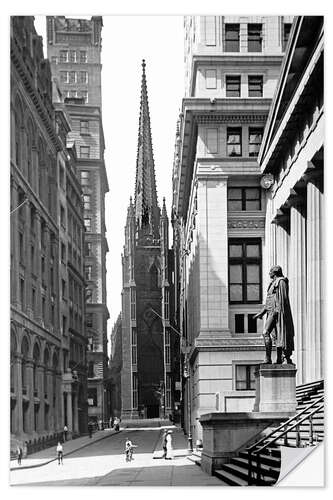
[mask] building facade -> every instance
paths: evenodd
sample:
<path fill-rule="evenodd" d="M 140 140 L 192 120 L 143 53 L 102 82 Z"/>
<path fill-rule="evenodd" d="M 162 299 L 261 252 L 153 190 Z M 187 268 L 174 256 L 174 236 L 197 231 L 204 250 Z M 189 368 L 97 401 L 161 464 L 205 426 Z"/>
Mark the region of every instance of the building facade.
<path fill-rule="evenodd" d="M 156 418 L 172 414 L 176 396 L 175 392 L 177 377 L 177 347 L 179 340 L 170 327 L 170 276 L 172 271 L 168 243 L 168 218 L 164 200 L 161 212 L 158 205 L 152 144 L 145 67 L 143 60 L 137 159 L 134 202 L 130 201 L 125 229 L 125 244 L 122 258 L 123 274 L 122 307 L 122 333 L 121 412 L 122 418 Z"/>
<path fill-rule="evenodd" d="M 265 253 L 265 224 L 266 194 L 261 185 L 261 173 L 257 158 L 271 102 L 279 76 L 281 63 L 292 21 L 291 17 L 251 16 L 186 16 L 185 21 L 185 94 L 177 129 L 173 178 L 173 196 L 172 219 L 174 234 L 175 272 L 175 319 L 183 336 L 183 400 L 185 429 L 196 439 L 201 438 L 200 415 L 213 411 L 252 411 L 254 399 L 254 368 L 263 358 L 262 321 L 252 318 L 260 310 L 265 291 L 266 268 Z"/>
<path fill-rule="evenodd" d="M 55 110 L 52 104 L 52 81 L 49 63 L 44 57 L 41 38 L 35 31 L 33 16 L 16 16 L 11 18 L 11 138 L 10 160 L 11 186 L 11 348 L 11 446 L 19 443 L 27 453 L 48 445 L 58 438 L 66 423 L 69 427 L 70 435 L 84 431 L 84 414 L 78 420 L 78 412 L 80 387 L 85 384 L 85 348 L 77 355 L 78 372 L 82 371 L 80 380 L 69 365 L 69 341 L 67 298 L 69 278 L 69 265 L 62 257 L 62 253 L 72 235 L 66 219 L 68 201 L 66 193 L 67 186 L 77 184 L 75 166 L 66 145 L 66 137 L 69 131 L 68 119 L 62 109 Z M 83 227 L 83 215 L 80 197 L 80 189 L 77 185 L 78 195 L 77 219 L 79 227 Z M 84 300 L 79 303 L 83 326 Z M 78 249 L 82 254 L 83 242 L 82 229 Z M 84 330 L 81 325 L 81 332 L 84 337 Z"/>
<path fill-rule="evenodd" d="M 263 177 L 268 181 L 265 233 L 267 258 L 267 266 L 279 264 L 289 279 L 290 295 L 295 331 L 295 352 L 293 358 L 297 368 L 297 384 L 309 383 L 323 378 L 324 374 L 324 257 L 325 240 L 324 233 L 325 216 L 324 205 L 324 120 L 323 67 L 324 63 L 323 16 L 298 16 L 294 22 L 279 81 L 271 109 L 258 159 Z"/>
<path fill-rule="evenodd" d="M 111 416 L 116 417 L 120 417 L 121 413 L 121 381 L 122 359 L 122 322 L 121 315 L 120 313 L 113 327 L 110 340 L 111 340 L 111 347 L 109 367 L 109 388 L 110 396 Z"/>
<path fill-rule="evenodd" d="M 88 341 L 87 361 L 88 365 L 88 417 L 93 420 L 109 419 L 108 410 L 106 382 L 108 362 L 107 343 L 107 321 L 109 316 L 106 299 L 106 254 L 108 250 L 105 221 L 105 196 L 108 191 L 108 184 L 104 158 L 105 147 L 103 129 L 101 105 L 101 42 L 102 18 L 98 16 L 92 17 L 91 20 L 66 18 L 62 16 L 49 16 L 47 20 L 47 42 L 48 54 L 51 64 L 52 75 L 60 89 L 70 121 L 71 129 L 69 139 L 74 142 L 77 155 L 76 164 L 80 175 L 84 206 L 85 245 L 84 254 L 84 269 L 86 288 L 86 310 L 85 323 Z"/>

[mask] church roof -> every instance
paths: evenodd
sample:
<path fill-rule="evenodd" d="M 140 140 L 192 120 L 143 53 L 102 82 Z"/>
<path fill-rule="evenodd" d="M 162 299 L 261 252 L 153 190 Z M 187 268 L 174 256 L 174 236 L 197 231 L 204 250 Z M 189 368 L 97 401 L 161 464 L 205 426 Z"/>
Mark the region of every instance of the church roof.
<path fill-rule="evenodd" d="M 154 239 L 159 239 L 159 233 L 160 211 L 158 204 L 156 186 L 154 161 L 151 134 L 151 130 L 147 88 L 146 75 L 145 70 L 146 64 L 144 60 L 142 62 L 142 74 L 141 91 L 140 110 L 138 140 L 136 168 L 135 197 L 135 216 L 139 231 L 141 228 L 147 236 L 148 235 Z"/>

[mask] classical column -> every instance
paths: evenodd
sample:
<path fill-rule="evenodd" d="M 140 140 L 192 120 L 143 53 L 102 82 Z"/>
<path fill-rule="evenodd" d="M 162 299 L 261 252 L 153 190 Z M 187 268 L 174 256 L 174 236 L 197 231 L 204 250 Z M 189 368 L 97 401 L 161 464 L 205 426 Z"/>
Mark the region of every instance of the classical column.
<path fill-rule="evenodd" d="M 73 431 L 74 433 L 78 433 L 79 432 L 78 423 L 78 394 L 79 393 L 75 392 L 73 394 L 73 408 L 74 416 L 73 414 L 74 419 L 73 424 Z"/>
<path fill-rule="evenodd" d="M 35 312 L 35 316 L 38 322 L 41 323 L 42 317 L 41 294 L 41 287 L 42 283 L 41 278 L 41 217 L 40 212 L 36 211 L 36 243 L 37 241 L 36 250 L 36 268 L 37 282 L 36 299 Z"/>
<path fill-rule="evenodd" d="M 322 350 L 323 326 L 324 328 L 323 315 L 323 233 L 322 229 L 324 213 L 323 198 L 323 194 L 317 185 L 315 180 L 307 183 L 307 321 L 306 342 L 307 340 L 305 382 L 310 382 L 323 377 Z"/>
<path fill-rule="evenodd" d="M 283 270 L 284 275 L 287 276 L 289 275 L 289 267 L 288 263 L 289 259 L 289 248 L 290 236 L 287 230 L 286 223 L 278 223 L 276 227 L 276 264 L 281 266 Z"/>
<path fill-rule="evenodd" d="M 26 268 L 25 277 L 25 297 L 26 311 L 29 316 L 33 315 L 32 314 L 32 307 L 31 302 L 32 298 L 31 287 L 31 274 L 32 270 L 31 265 L 31 205 L 30 201 L 26 201 L 24 208 L 25 212 L 25 243 L 26 241 L 25 250 L 25 255 L 26 263 L 25 270 Z"/>
<path fill-rule="evenodd" d="M 70 434 L 72 434 L 73 430 L 73 419 L 72 410 L 73 412 L 72 405 L 72 395 L 71 388 L 70 388 L 67 393 L 67 425 L 69 433 Z"/>
<path fill-rule="evenodd" d="M 11 252 L 12 256 L 11 263 L 12 267 L 11 272 L 11 281 L 10 285 L 11 291 L 11 302 L 14 307 L 18 307 L 19 297 L 19 243 L 18 222 L 18 218 L 19 210 L 15 210 L 18 206 L 18 186 L 16 181 L 13 178 L 11 181 L 11 208 L 13 212 L 10 217 L 11 233 Z"/>
<path fill-rule="evenodd" d="M 23 420 L 22 397 L 22 355 L 17 353 L 14 359 L 15 373 L 16 380 L 15 381 L 16 402 L 15 413 L 15 434 L 21 436 L 23 432 Z"/>
<path fill-rule="evenodd" d="M 290 210 L 290 265 L 289 269 L 290 291 L 290 300 L 295 332 L 295 348 L 294 359 L 297 369 L 297 384 L 305 383 L 305 375 L 304 371 L 306 342 L 305 343 L 306 329 L 306 230 L 305 207 L 302 199 L 296 198 L 293 203 Z"/>
<path fill-rule="evenodd" d="M 44 370 L 43 366 L 40 364 L 38 365 L 37 366 L 37 370 L 38 392 L 38 397 L 40 401 L 39 406 L 38 419 L 37 426 L 37 430 L 39 433 L 44 431 L 45 429 L 45 419 L 44 408 L 45 404 L 44 399 L 44 393 L 43 380 Z"/>
<path fill-rule="evenodd" d="M 33 372 L 33 367 L 34 363 L 32 359 L 28 359 L 26 362 L 27 387 L 27 397 L 29 398 L 29 402 L 27 412 L 27 421 L 26 419 L 27 424 L 26 433 L 31 435 L 34 431 L 34 395 Z"/>

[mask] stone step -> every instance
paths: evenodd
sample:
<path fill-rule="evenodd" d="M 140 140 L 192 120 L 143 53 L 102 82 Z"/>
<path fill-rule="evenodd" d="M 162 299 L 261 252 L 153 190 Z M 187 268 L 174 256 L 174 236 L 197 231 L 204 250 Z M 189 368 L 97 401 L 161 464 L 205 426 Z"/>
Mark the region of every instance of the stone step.
<path fill-rule="evenodd" d="M 223 481 L 233 481 L 234 485 L 248 485 L 248 469 L 244 469 L 244 468 L 234 464 L 223 464 L 218 470 Z M 264 471 L 262 471 L 262 484 L 274 484 L 275 481 L 276 480 L 269 476 L 266 476 Z"/>
<path fill-rule="evenodd" d="M 281 461 L 279 448 L 275 450 L 279 453 L 273 454 L 269 453 L 271 452 L 266 453 L 263 455 L 261 455 L 261 462 L 269 466 L 279 468 Z M 239 458 L 241 458 L 247 461 L 248 463 L 248 459 L 249 455 L 248 452 L 244 451 L 239 453 Z M 252 460 L 255 464 L 256 462 L 256 455 L 252 455 Z"/>
<path fill-rule="evenodd" d="M 277 479 L 279 475 L 280 471 L 280 463 L 275 463 L 275 466 L 269 465 L 265 463 L 262 456 L 260 458 L 261 470 L 263 475 L 269 477 L 273 479 Z M 249 464 L 248 459 L 238 457 L 231 460 L 230 465 L 234 465 L 238 466 L 243 469 L 246 476 L 248 476 Z M 253 468 L 255 468 L 257 461 L 257 457 L 252 457 L 254 458 L 252 461 Z"/>
<path fill-rule="evenodd" d="M 248 486 L 248 482 L 246 479 L 246 481 L 223 469 L 219 469 L 214 471 L 214 475 L 219 478 L 219 479 L 225 483 L 230 486 Z"/>

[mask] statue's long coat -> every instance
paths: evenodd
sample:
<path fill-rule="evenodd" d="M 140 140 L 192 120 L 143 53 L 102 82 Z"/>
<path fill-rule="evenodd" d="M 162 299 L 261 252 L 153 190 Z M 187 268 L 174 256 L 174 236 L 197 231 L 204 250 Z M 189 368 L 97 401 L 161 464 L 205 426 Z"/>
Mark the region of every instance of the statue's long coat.
<path fill-rule="evenodd" d="M 294 349 L 294 328 L 289 298 L 289 287 L 288 278 L 284 277 L 277 277 L 274 284 L 275 292 L 275 312 L 277 313 L 276 324 L 276 346 L 284 349 L 285 353 L 290 355 Z"/>

